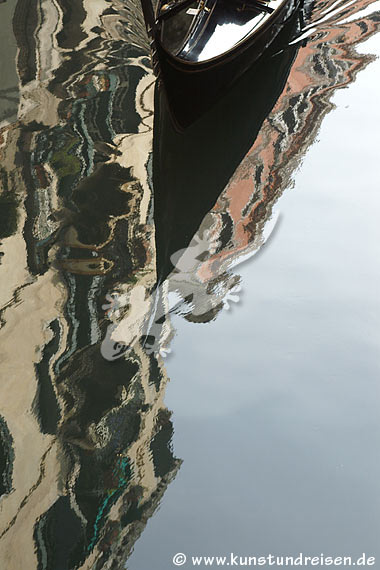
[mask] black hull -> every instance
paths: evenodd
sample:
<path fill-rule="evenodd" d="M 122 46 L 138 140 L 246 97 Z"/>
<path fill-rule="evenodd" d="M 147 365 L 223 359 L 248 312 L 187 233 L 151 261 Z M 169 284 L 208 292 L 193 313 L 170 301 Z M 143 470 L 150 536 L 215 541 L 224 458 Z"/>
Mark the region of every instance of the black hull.
<path fill-rule="evenodd" d="M 183 130 L 193 123 L 225 94 L 232 85 L 257 62 L 276 40 L 279 35 L 283 36 L 282 30 L 292 25 L 295 13 L 299 11 L 303 0 L 291 0 L 276 16 L 275 20 L 259 33 L 255 34 L 240 47 L 227 53 L 222 57 L 200 63 L 185 62 L 166 51 L 157 38 L 155 40 L 155 46 L 154 65 L 158 75 L 160 83 L 165 91 L 174 122 L 178 130 Z"/>
<path fill-rule="evenodd" d="M 188 246 L 205 216 L 212 208 L 238 166 L 253 144 L 264 121 L 272 109 L 284 88 L 300 44 L 288 46 L 289 41 L 299 29 L 298 18 L 296 13 L 283 29 L 269 50 L 235 84 L 206 114 L 184 131 L 180 132 L 173 123 L 172 116 L 173 110 L 164 90 L 156 85 L 153 160 L 154 214 L 155 222 L 158 282 L 162 282 L 173 269 L 170 257 L 177 251 Z M 188 108 L 182 107 L 183 113 Z"/>

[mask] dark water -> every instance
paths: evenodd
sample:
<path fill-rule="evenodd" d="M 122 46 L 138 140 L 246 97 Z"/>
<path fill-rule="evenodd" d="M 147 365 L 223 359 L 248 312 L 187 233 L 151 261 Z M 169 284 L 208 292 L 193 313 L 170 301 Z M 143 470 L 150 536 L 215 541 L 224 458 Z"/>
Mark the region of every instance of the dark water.
<path fill-rule="evenodd" d="M 1 266 L 0 569 L 170 569 L 173 555 L 283 555 L 380 556 L 379 549 L 379 311 L 379 116 L 377 91 L 379 74 L 378 2 L 318 1 L 306 6 L 306 30 L 292 32 L 201 120 L 181 135 L 173 131 L 162 94 L 155 87 L 139 6 L 118 1 L 19 0 L 0 4 L 2 34 L 0 122 L 1 183 L 0 210 Z"/>

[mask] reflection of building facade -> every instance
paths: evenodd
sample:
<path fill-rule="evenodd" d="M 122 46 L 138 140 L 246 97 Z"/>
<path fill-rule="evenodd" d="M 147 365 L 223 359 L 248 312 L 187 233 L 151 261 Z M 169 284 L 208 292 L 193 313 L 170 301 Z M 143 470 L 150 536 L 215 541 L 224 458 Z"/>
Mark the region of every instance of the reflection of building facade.
<path fill-rule="evenodd" d="M 2 372 L 0 438 L 1 472 L 1 516 L 0 565 L 5 568 L 121 567 L 179 466 L 170 449 L 172 426 L 163 398 L 167 378 L 161 365 L 137 348 L 129 359 L 110 369 L 101 357 L 96 343 L 103 325 L 98 303 L 111 284 L 132 275 L 154 283 L 154 230 L 150 221 L 151 193 L 146 167 L 151 147 L 152 81 L 143 42 L 134 42 L 127 23 L 120 15 L 116 23 L 106 12 L 102 31 L 102 12 L 111 10 L 107 2 L 79 2 L 71 12 L 63 1 L 18 2 L 13 18 L 19 48 L 18 67 L 21 87 L 18 122 L 1 127 L 2 195 L 8 198 L 8 227 L 2 227 L 2 270 L 8 271 L 2 289 Z M 120 38 L 130 38 L 130 44 L 121 44 Z M 100 57 L 102 48 L 107 62 Z"/>
<path fill-rule="evenodd" d="M 42 568 L 121 568 L 134 544 L 180 466 L 171 449 L 172 424 L 163 400 L 167 378 L 162 362 L 136 342 L 127 356 L 109 364 L 100 355 L 100 342 L 109 324 L 101 307 L 107 292 L 117 289 L 127 295 L 139 286 L 148 293 L 155 286 L 156 276 L 151 177 L 152 95 L 153 78 L 149 66 L 141 16 L 132 3 L 80 0 L 70 9 L 64 0 L 18 0 L 13 20 L 19 49 L 18 62 L 20 101 L 17 121 L 0 126 L 1 178 L 0 202 L 6 204 L 6 224 L 1 227 L 0 349 L 2 366 L 0 434 L 0 566 L 12 570 Z M 263 229 L 271 214 L 273 204 L 289 184 L 290 177 L 317 132 L 323 116 L 331 107 L 329 99 L 335 88 L 348 83 L 369 59 L 354 52 L 354 44 L 376 31 L 377 19 L 368 15 L 356 21 L 354 15 L 371 2 L 363 0 L 349 6 L 343 14 L 327 21 L 299 52 L 285 88 L 250 151 L 209 214 L 204 218 L 195 241 L 208 232 L 209 253 L 187 271 L 197 275 L 196 288 L 205 290 L 213 302 L 203 310 L 213 319 L 220 304 L 215 266 L 224 276 L 244 254 L 260 247 Z M 191 279 L 180 280 L 177 271 L 166 284 L 165 294 L 178 290 L 184 298 L 195 294 Z M 317 2 L 311 18 L 317 21 L 333 2 Z M 144 318 L 153 304 L 145 295 L 137 308 Z M 199 322 L 203 315 L 200 309 L 185 317 Z M 233 276 L 224 283 L 226 291 L 237 282 Z M 177 261 L 184 272 L 187 251 Z M 354 18 L 341 25 L 341 18 Z"/>
<path fill-rule="evenodd" d="M 258 230 L 271 214 L 272 207 L 282 193 L 292 182 L 292 175 L 298 167 L 306 151 L 315 139 L 324 117 L 333 107 L 330 100 L 335 90 L 345 86 L 354 80 L 357 73 L 370 62 L 372 57 L 356 53 L 355 45 L 374 34 L 379 27 L 377 14 L 359 16 L 371 5 L 371 0 L 363 0 L 348 6 L 341 2 L 340 10 L 330 10 L 330 2 L 314 2 L 310 26 L 311 32 L 307 44 L 298 53 L 284 90 L 264 124 L 250 151 L 242 162 L 214 207 L 214 212 L 228 214 L 232 221 L 233 235 L 232 241 L 242 246 L 253 239 Z"/>

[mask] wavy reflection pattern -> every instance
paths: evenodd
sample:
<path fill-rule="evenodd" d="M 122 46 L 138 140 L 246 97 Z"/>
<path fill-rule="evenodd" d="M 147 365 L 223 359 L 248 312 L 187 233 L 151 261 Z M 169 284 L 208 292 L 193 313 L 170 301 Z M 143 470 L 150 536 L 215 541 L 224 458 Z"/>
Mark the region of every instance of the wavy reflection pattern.
<path fill-rule="evenodd" d="M 357 53 L 355 45 L 379 30 L 379 15 L 368 0 L 347 1 L 319 0 L 307 7 L 306 45 L 297 45 L 289 74 L 274 107 L 263 116 L 249 147 L 230 179 L 220 184 L 202 210 L 188 211 L 182 236 L 177 232 L 171 249 L 160 224 L 158 190 L 154 200 L 153 124 L 154 81 L 139 3 L 116 0 L 11 0 L 0 5 L 13 28 L 18 59 L 7 61 L 10 81 L 0 92 L 0 241 L 1 404 L 0 419 L 0 567 L 9 569 L 120 569 L 181 465 L 172 448 L 173 421 L 163 401 L 167 377 L 161 356 L 168 352 L 173 333 L 169 315 L 176 312 L 193 322 L 209 322 L 236 297 L 239 278 L 232 268 L 258 250 L 270 232 L 273 206 L 284 191 L 331 106 L 333 91 L 350 83 L 372 57 Z M 108 337 L 114 358 L 104 358 L 104 342 Z M 172 213 L 181 221 L 181 210 Z"/>

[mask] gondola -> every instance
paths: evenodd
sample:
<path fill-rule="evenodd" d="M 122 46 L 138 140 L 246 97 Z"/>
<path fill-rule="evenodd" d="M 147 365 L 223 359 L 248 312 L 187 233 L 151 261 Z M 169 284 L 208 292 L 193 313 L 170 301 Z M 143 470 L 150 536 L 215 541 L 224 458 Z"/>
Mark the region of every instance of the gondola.
<path fill-rule="evenodd" d="M 283 90 L 301 44 L 291 40 L 300 35 L 301 29 L 297 11 L 295 12 L 270 46 L 242 77 L 236 80 L 226 94 L 195 122 L 181 132 L 176 128 L 165 89 L 156 83 L 154 109 L 153 167 L 154 213 L 158 285 L 164 281 L 173 270 L 172 255 L 188 246 L 204 218 L 214 205 L 236 169 L 253 144 L 264 122 Z"/>
<path fill-rule="evenodd" d="M 153 68 L 165 90 L 176 125 L 181 130 L 189 126 L 229 89 L 232 84 L 252 66 L 262 55 L 303 2 L 303 0 L 159 0 L 155 10 L 150 0 L 141 0 L 147 29 L 151 42 Z"/>

